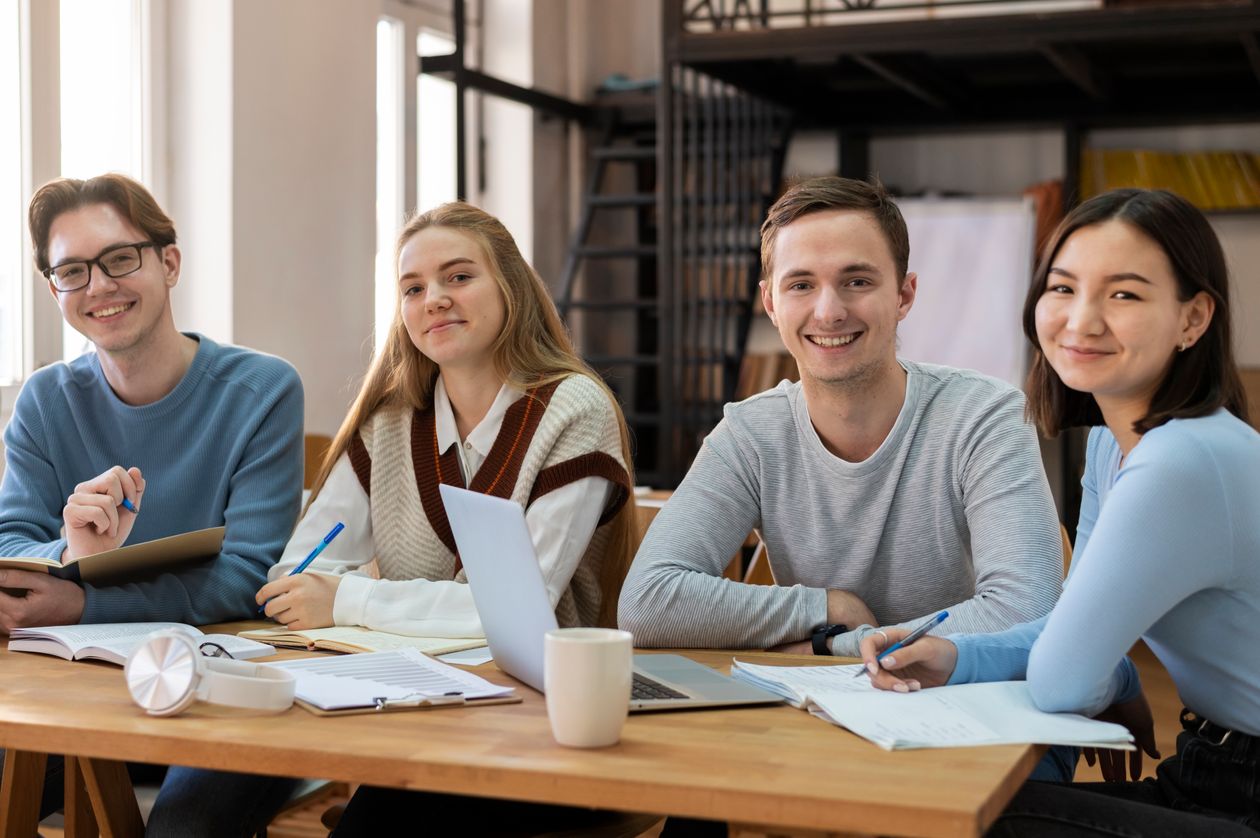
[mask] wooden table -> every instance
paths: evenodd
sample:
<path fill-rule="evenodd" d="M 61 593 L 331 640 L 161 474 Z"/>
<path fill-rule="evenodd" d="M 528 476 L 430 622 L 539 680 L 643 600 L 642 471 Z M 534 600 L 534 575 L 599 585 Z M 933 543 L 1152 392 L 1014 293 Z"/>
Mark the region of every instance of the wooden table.
<path fill-rule="evenodd" d="M 551 738 L 542 695 L 518 684 L 524 703 L 321 719 L 296 706 L 282 715 L 247 717 L 239 711 L 200 704 L 178 718 L 149 718 L 130 702 L 119 667 L 8 651 L 0 649 L 0 746 L 8 750 L 0 796 L 0 835 L 33 835 L 45 754 L 69 754 L 67 781 L 67 835 L 93 834 L 97 822 L 104 835 L 140 835 L 141 826 L 122 762 L 171 763 L 262 774 L 310 776 L 355 783 L 724 820 L 758 827 L 774 834 L 869 833 L 884 835 L 975 836 L 988 827 L 1036 763 L 1039 750 L 1021 746 L 888 752 L 788 706 L 631 715 L 618 746 L 590 751 L 561 748 Z M 731 653 L 686 652 L 700 661 L 726 670 Z M 811 659 L 740 653 L 740 658 L 797 663 Z M 478 673 L 500 683 L 516 683 L 487 664 Z"/>

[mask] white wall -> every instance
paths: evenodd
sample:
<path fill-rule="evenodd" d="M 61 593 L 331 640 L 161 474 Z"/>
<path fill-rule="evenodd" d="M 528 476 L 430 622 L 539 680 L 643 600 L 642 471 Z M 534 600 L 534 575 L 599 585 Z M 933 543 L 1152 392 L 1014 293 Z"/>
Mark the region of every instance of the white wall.
<path fill-rule="evenodd" d="M 184 241 L 185 270 L 173 304 L 179 326 L 285 357 L 296 366 L 306 386 L 306 432 L 332 433 L 337 429 L 369 360 L 373 318 L 373 266 L 375 223 L 375 4 L 332 0 L 236 0 L 230 3 L 172 0 L 170 12 L 170 206 Z"/>

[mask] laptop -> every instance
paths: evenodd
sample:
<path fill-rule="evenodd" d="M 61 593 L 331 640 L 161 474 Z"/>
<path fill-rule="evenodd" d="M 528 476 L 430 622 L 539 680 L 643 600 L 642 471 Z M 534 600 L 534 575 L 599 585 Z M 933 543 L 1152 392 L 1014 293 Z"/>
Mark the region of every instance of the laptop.
<path fill-rule="evenodd" d="M 544 635 L 558 627 L 521 507 L 514 502 L 441 484 L 440 491 L 490 650 L 499 668 L 542 693 L 544 689 Z M 631 712 L 782 703 L 780 697 L 745 682 L 732 679 L 683 656 L 667 654 L 634 655 L 634 673 L 630 706 Z"/>

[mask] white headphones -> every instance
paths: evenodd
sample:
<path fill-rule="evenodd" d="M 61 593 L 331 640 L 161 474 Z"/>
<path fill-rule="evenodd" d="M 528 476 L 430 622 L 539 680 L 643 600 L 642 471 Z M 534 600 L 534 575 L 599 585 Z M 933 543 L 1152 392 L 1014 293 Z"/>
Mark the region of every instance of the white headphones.
<path fill-rule="evenodd" d="M 196 639 L 178 631 L 167 629 L 150 634 L 129 656 L 124 669 L 124 676 L 133 701 L 152 716 L 173 716 L 183 711 L 197 700 L 243 708 L 279 713 L 293 705 L 296 681 L 293 673 L 266 665 L 204 656 L 196 644 Z"/>

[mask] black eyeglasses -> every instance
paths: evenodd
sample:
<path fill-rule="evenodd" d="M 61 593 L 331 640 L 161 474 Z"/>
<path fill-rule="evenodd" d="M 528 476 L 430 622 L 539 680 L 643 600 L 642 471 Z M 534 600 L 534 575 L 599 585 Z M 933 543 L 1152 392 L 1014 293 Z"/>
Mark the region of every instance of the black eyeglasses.
<path fill-rule="evenodd" d="M 234 659 L 234 656 L 225 648 L 221 645 L 212 641 L 207 641 L 200 644 L 198 648 L 202 655 L 206 657 L 225 658 Z"/>
<path fill-rule="evenodd" d="M 142 267 L 141 249 L 148 247 L 160 247 L 157 243 L 150 241 L 116 245 L 104 250 L 95 259 L 70 261 L 45 269 L 41 272 L 58 292 L 71 292 L 87 286 L 90 282 L 91 266 L 95 264 L 103 274 L 111 278 L 120 278 L 136 272 Z"/>

